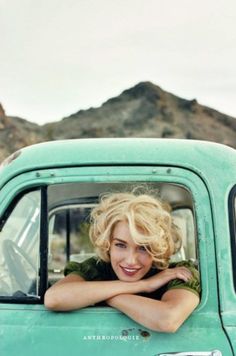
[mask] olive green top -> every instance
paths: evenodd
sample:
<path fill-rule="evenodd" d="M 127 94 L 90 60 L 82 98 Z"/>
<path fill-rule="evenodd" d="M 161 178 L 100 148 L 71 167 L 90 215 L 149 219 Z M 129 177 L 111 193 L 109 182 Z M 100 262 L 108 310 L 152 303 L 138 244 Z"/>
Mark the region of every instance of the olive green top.
<path fill-rule="evenodd" d="M 64 271 L 65 276 L 72 273 L 79 275 L 87 281 L 103 281 L 116 280 L 118 279 L 110 263 L 107 263 L 95 257 L 92 257 L 80 263 L 74 262 L 72 261 L 67 264 Z M 162 296 L 167 290 L 174 289 L 185 289 L 190 291 L 194 293 L 199 296 L 200 294 L 200 282 L 199 273 L 191 261 L 183 261 L 176 263 L 170 263 L 169 269 L 177 266 L 184 266 L 190 270 L 192 274 L 192 277 L 189 281 L 185 282 L 179 279 L 175 279 L 171 281 L 164 286 L 151 293 L 138 293 L 140 295 L 160 300 Z M 150 277 L 161 271 L 155 268 L 151 268 L 151 270 L 143 277 L 146 278 Z"/>

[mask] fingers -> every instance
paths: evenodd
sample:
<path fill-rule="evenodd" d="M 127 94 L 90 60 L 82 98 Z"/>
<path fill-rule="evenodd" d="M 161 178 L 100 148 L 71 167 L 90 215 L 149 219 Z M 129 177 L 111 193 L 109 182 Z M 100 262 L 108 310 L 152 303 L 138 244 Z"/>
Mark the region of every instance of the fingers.
<path fill-rule="evenodd" d="M 173 279 L 178 278 L 176 279 L 181 279 L 185 282 L 188 282 L 192 277 L 192 273 L 187 268 L 183 267 L 177 267 L 172 269 L 171 269 L 174 274 Z"/>
<path fill-rule="evenodd" d="M 145 291 L 147 292 L 151 292 L 157 289 L 158 289 L 172 280 L 177 279 L 184 280 L 182 281 L 187 282 L 193 277 L 191 271 L 190 272 L 186 267 L 183 266 L 179 267 L 169 268 L 157 273 L 157 274 L 153 276 L 148 278 L 146 281 L 146 287 Z"/>

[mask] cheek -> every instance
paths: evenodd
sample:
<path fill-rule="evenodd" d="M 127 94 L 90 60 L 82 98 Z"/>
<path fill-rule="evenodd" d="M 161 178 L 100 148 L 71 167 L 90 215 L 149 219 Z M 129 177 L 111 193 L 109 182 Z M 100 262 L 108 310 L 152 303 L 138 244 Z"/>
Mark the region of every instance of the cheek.
<path fill-rule="evenodd" d="M 140 254 L 139 259 L 139 260 L 142 264 L 148 268 L 151 268 L 152 264 L 152 257 L 150 255 L 144 254 Z"/>
<path fill-rule="evenodd" d="M 113 248 L 111 248 L 110 251 L 110 260 L 112 264 L 113 262 L 121 260 L 124 256 L 124 252 L 121 250 Z"/>

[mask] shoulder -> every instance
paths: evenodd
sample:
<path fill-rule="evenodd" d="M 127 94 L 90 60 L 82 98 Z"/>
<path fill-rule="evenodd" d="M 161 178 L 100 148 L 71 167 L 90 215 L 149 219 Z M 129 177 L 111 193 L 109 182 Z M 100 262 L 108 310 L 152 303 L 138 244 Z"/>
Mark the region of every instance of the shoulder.
<path fill-rule="evenodd" d="M 167 288 L 168 290 L 173 289 L 185 289 L 190 291 L 198 295 L 199 296 L 201 291 L 200 282 L 200 277 L 199 272 L 197 268 L 192 261 L 188 260 L 190 261 L 182 261 L 175 263 L 171 263 L 169 267 L 170 268 L 179 267 L 183 266 L 189 269 L 192 274 L 192 278 L 189 281 L 185 282 L 184 281 L 179 279 L 175 279 L 169 282 Z"/>
<path fill-rule="evenodd" d="M 64 274 L 65 276 L 71 273 L 79 275 L 85 279 L 86 280 L 102 280 L 107 279 L 106 276 L 109 272 L 110 268 L 109 269 L 109 264 L 101 260 L 96 257 L 92 257 L 80 263 L 72 261 L 68 262 L 64 270 Z"/>
<path fill-rule="evenodd" d="M 189 260 L 182 260 L 182 261 L 171 263 L 170 262 L 169 268 L 172 268 L 179 267 L 183 266 L 190 270 L 193 274 L 199 276 L 199 272 L 197 267 L 194 263 L 193 261 Z"/>

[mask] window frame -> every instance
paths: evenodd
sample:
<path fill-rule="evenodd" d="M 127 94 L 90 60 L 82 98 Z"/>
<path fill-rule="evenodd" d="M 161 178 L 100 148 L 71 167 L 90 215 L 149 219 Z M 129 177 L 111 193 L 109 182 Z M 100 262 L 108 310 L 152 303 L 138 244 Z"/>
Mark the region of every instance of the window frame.
<path fill-rule="evenodd" d="M 22 190 L 18 195 L 14 197 L 2 215 L 0 223 L 0 229 L 2 229 L 12 212 L 16 206 L 25 195 L 35 191 L 40 191 L 40 211 L 39 234 L 39 251 L 38 249 L 39 257 L 39 269 L 38 273 L 39 285 L 39 292 L 37 296 L 29 296 L 25 295 L 15 296 L 0 296 L 0 303 L 25 304 L 43 304 L 44 293 L 47 286 L 47 258 L 44 257 L 47 256 L 48 223 L 47 220 L 47 186 L 38 186 L 33 188 L 29 189 Z M 44 236 L 44 238 L 41 237 Z"/>
<path fill-rule="evenodd" d="M 236 292 L 236 258 L 235 254 L 236 250 L 236 205 L 235 207 L 236 201 L 236 185 L 234 185 L 229 194 L 228 206 L 229 216 L 229 225 L 230 233 L 231 249 L 232 269 L 234 287 L 235 294 Z"/>
<path fill-rule="evenodd" d="M 216 285 L 216 277 L 212 268 L 210 273 L 204 268 L 206 255 L 212 259 L 212 252 L 208 255 L 211 245 L 205 243 L 205 239 L 198 239 L 198 233 L 205 235 L 206 231 L 204 219 L 200 218 L 203 215 L 212 214 L 209 192 L 203 179 L 195 172 L 182 167 L 175 166 L 169 167 L 170 166 L 130 165 L 120 165 L 115 165 L 97 166 L 96 174 L 94 171 L 94 165 L 67 168 L 61 167 L 54 172 L 50 169 L 39 171 L 32 171 L 13 178 L 5 185 L 1 191 L 2 197 L 2 204 L 0 207 L 1 216 L 14 199 L 21 191 L 40 189 L 44 188 L 46 193 L 52 184 L 53 185 L 68 183 L 125 183 L 132 183 L 141 184 L 146 182 L 154 183 L 154 182 L 170 184 L 181 186 L 190 193 L 194 201 L 202 201 L 203 197 L 205 200 L 205 206 L 193 204 L 194 220 L 196 225 L 197 247 L 198 267 L 200 272 L 202 289 L 201 300 L 198 310 L 202 310 L 208 306 L 211 311 L 218 302 L 214 297 L 209 298 L 209 289 L 210 283 Z M 41 282 L 41 298 L 35 302 L 38 305 L 43 303 L 43 296 L 47 288 L 47 276 L 46 274 L 48 253 L 46 245 L 43 252 L 41 249 L 42 259 L 45 267 L 43 275 L 44 281 Z M 209 240 L 214 245 L 214 224 L 210 219 L 207 232 Z M 44 209 L 41 219 L 46 224 L 48 221 L 46 215 L 48 210 Z M 19 304 L 31 304 L 26 298 L 22 302 L 15 300 Z M 45 245 L 48 239 L 47 231 L 43 232 Z M 47 202 L 47 196 L 42 201 Z M 42 231 L 48 228 L 44 225 Z M 212 260 L 213 265 L 216 260 Z"/>

